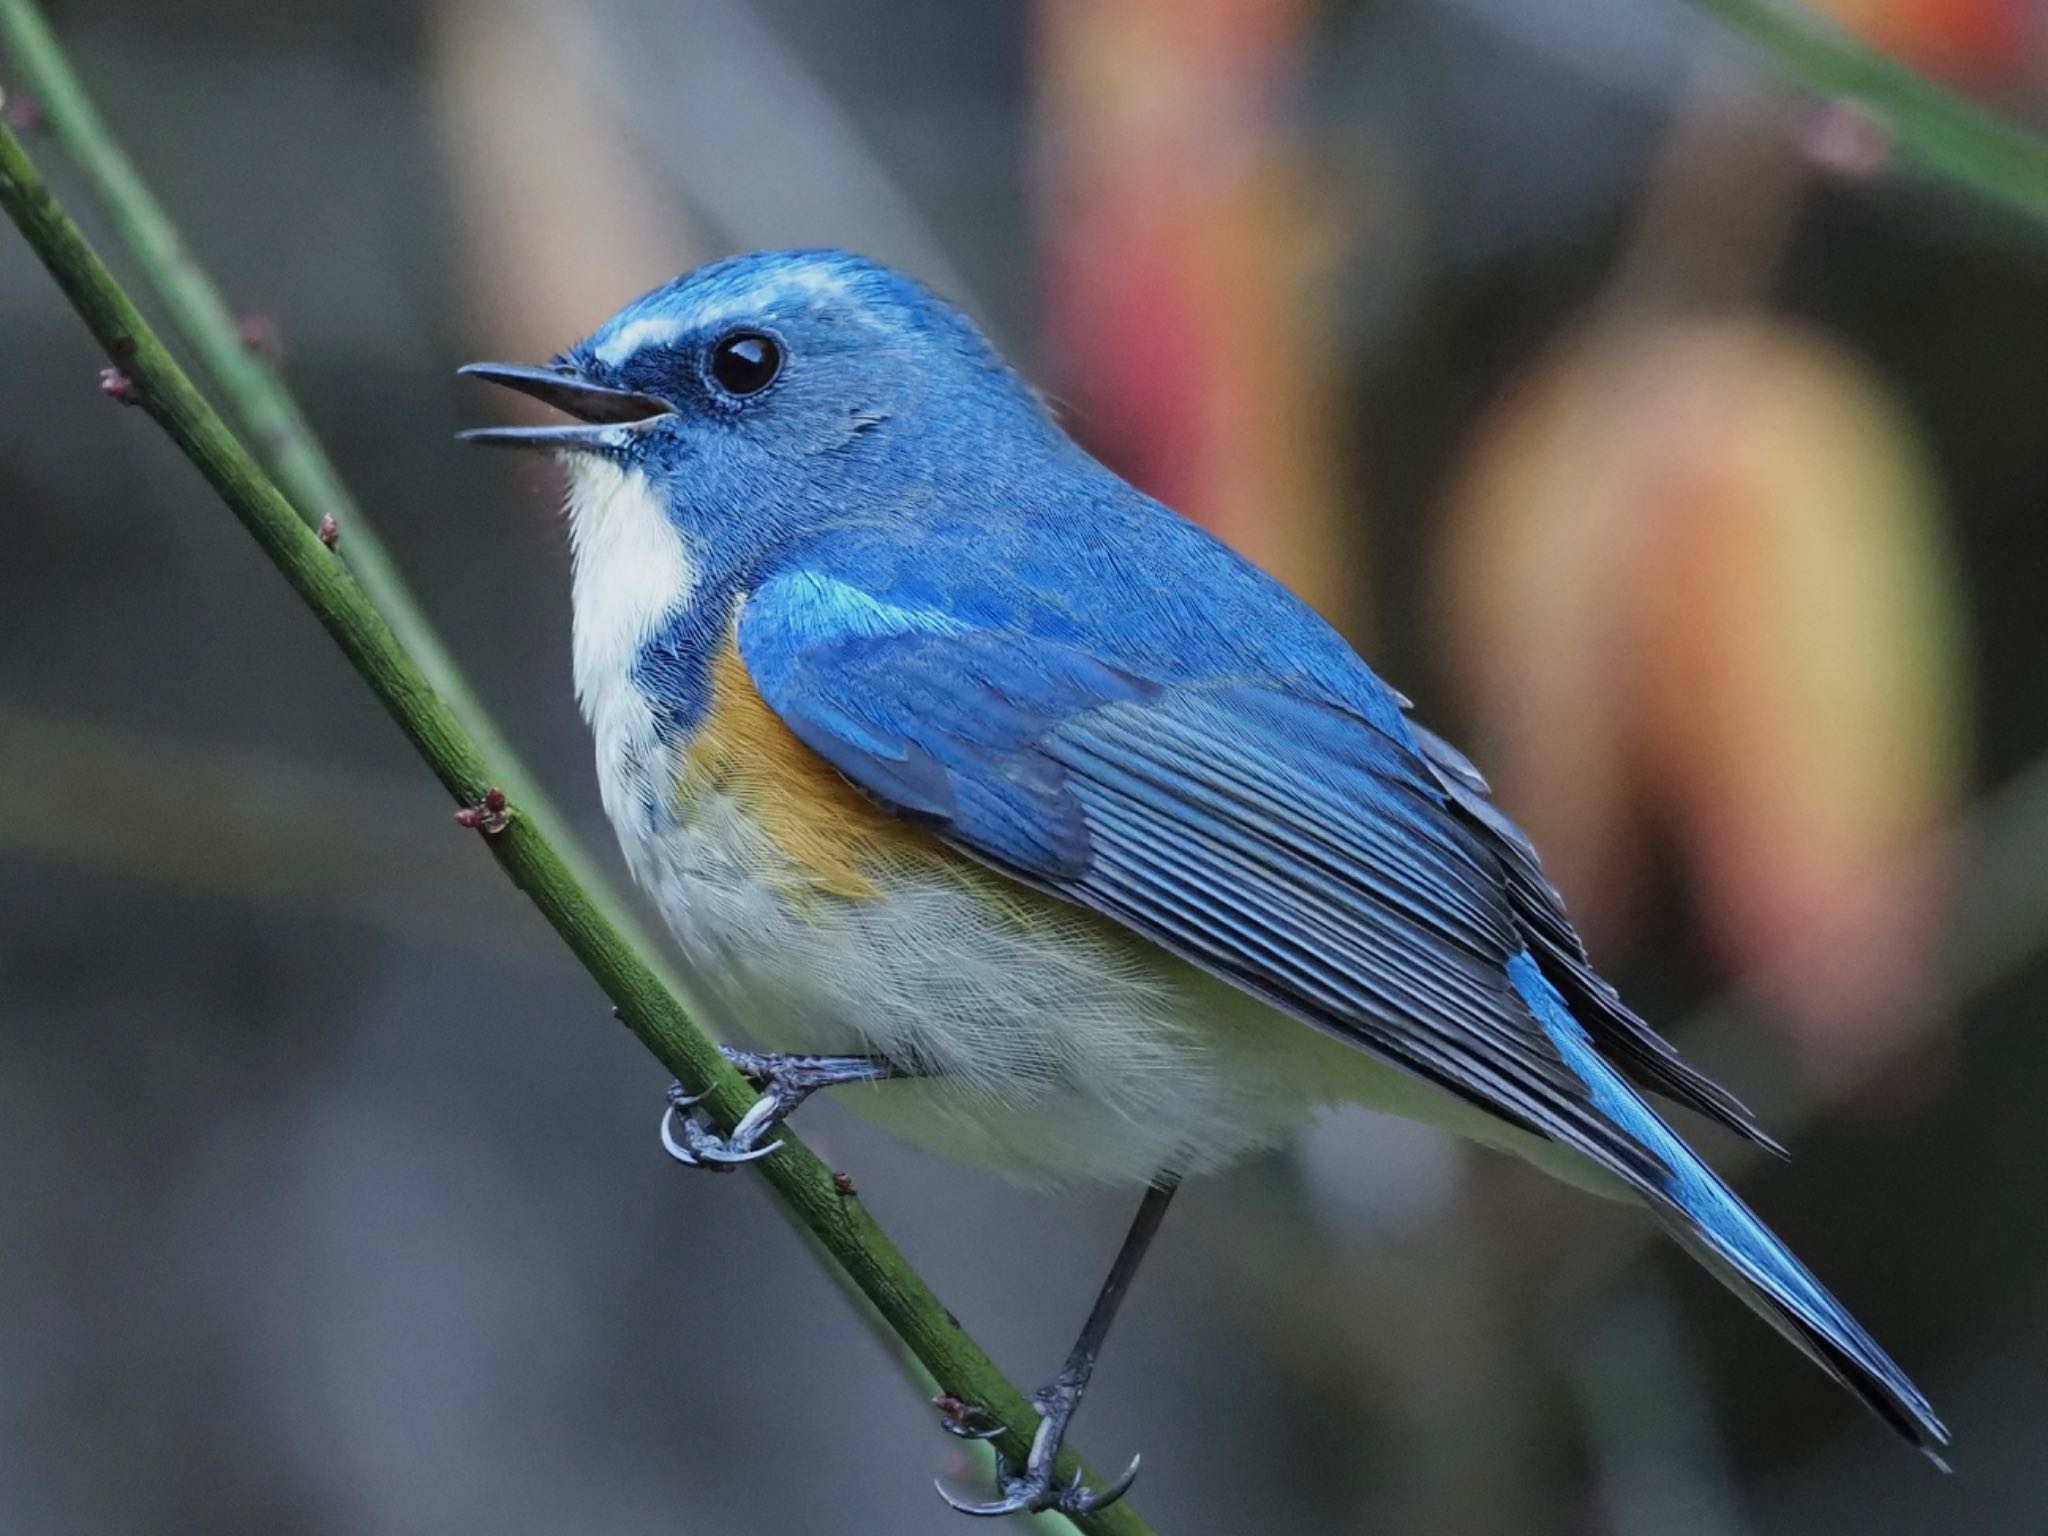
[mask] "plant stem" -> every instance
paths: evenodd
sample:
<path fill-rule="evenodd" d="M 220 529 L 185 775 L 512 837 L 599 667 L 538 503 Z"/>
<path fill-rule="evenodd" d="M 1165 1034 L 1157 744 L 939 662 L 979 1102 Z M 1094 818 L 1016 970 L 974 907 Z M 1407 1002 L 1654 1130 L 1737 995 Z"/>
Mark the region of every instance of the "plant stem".
<path fill-rule="evenodd" d="M 1774 0 L 1690 0 L 1746 37 L 1805 87 L 1821 95 L 1849 100 L 1875 115 L 1907 160 L 2039 221 L 2048 222 L 2048 140 L 1968 100 L 1901 63 L 1846 36 L 1827 23 Z"/>
<path fill-rule="evenodd" d="M 81 170 L 149 291 L 216 387 L 240 431 L 307 526 L 316 528 L 330 516 L 338 533 L 336 549 L 424 675 L 474 738 L 504 787 L 546 833 L 579 882 L 644 954 L 659 955 L 624 901 L 525 768 L 414 597 L 370 521 L 349 491 L 274 365 L 246 335 L 241 321 L 190 251 L 171 219 L 128 159 L 33 0 L 0 0 L 0 37 L 24 87 L 33 93 L 54 139 Z M 673 989 L 674 978 L 657 959 L 655 966 Z"/>
<path fill-rule="evenodd" d="M 150 414 L 197 467 L 329 633 L 442 783 L 464 807 L 482 804 L 497 778 L 474 737 L 437 693 L 358 582 L 292 507 L 193 384 L 48 190 L 15 135 L 0 126 L 0 206 L 14 222 L 129 385 L 124 395 Z M 830 1171 L 784 1127 L 782 1149 L 758 1164 L 776 1194 L 831 1255 L 946 1391 L 980 1407 L 1004 1425 L 1003 1450 L 1020 1463 L 1038 1419 L 1028 1402 L 943 1308 L 935 1294 L 867 1213 L 857 1196 L 839 1190 Z M 704 1104 L 716 1124 L 729 1131 L 754 1098 L 753 1092 L 575 877 L 521 802 L 511 802 L 501 831 L 481 833 L 494 855 L 612 1000 L 622 1020 L 673 1075 L 710 1090 Z M 1082 1530 L 1107 1536 L 1144 1536 L 1149 1529 L 1128 1503 L 1075 1519 Z M 1062 1478 L 1086 1471 L 1071 1452 L 1060 1459 Z"/>

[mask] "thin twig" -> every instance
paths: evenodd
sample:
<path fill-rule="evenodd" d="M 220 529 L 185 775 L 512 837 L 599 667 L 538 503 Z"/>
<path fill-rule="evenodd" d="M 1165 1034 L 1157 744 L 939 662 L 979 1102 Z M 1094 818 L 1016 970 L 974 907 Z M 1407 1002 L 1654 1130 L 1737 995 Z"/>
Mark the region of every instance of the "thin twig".
<path fill-rule="evenodd" d="M 496 775 L 472 735 L 442 700 L 353 576 L 286 500 L 177 363 L 44 184 L 16 136 L 0 125 L 0 203 L 106 352 L 128 399 L 149 413 L 202 473 L 333 638 L 445 787 L 466 807 L 493 806 L 481 833 L 490 849 L 616 1005 L 621 1019 L 679 1080 L 710 1088 L 704 1105 L 717 1125 L 730 1131 L 755 1094 L 578 881 L 522 804 L 495 795 Z M 1021 1462 L 1038 1419 L 1031 1406 L 943 1307 L 933 1291 L 830 1170 L 785 1129 L 783 1149 L 759 1164 L 773 1189 L 947 1392 L 984 1410 L 1003 1425 L 1005 1453 Z M 1085 1532 L 1141 1536 L 1150 1529 L 1127 1503 L 1075 1519 Z M 1091 1473 L 1070 1453 L 1061 1457 L 1061 1479 Z"/>
<path fill-rule="evenodd" d="M 539 825 L 582 886 L 645 955 L 659 956 L 623 899 L 524 766 L 409 590 L 398 568 L 313 431 L 264 346 L 266 329 L 238 318 L 126 155 L 33 0 L 0 0 L 0 39 L 23 87 L 32 94 L 48 131 L 83 174 L 150 294 L 213 382 L 237 428 L 308 527 L 333 529 L 335 547 L 418 667 L 477 743 L 505 789 Z M 657 957 L 652 963 L 672 988 L 676 982 Z"/>
<path fill-rule="evenodd" d="M 1768 0 L 1689 0 L 1736 30 L 1809 90 L 1826 97 L 1850 101 L 1872 114 L 1905 159 L 2039 221 L 2048 221 L 2048 140 L 1962 97 L 1907 66 L 1851 38 L 1799 6 Z"/>

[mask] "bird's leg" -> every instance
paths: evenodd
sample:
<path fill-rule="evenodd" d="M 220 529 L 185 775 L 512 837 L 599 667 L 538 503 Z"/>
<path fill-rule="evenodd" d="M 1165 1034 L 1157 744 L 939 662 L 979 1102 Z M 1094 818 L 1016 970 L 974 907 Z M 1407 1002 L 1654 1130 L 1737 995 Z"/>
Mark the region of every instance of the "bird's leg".
<path fill-rule="evenodd" d="M 972 1503 L 956 1498 L 940 1486 L 941 1496 L 958 1512 L 981 1517 L 1051 1510 L 1080 1516 L 1106 1507 L 1124 1496 L 1136 1478 L 1140 1458 L 1134 1456 L 1126 1471 L 1105 1489 L 1087 1489 L 1077 1478 L 1063 1487 L 1054 1483 L 1055 1464 L 1070 1424 L 1081 1404 L 1107 1332 L 1179 1183 L 1178 1174 L 1158 1178 L 1148 1189 L 1079 1336 L 1058 1375 L 1032 1397 L 1041 1419 L 1021 1473 L 1015 1473 L 999 1452 L 996 1470 L 1002 1496 L 992 1502 Z M 956 1420 L 946 1426 L 955 1433 L 980 1438 L 986 1433 Z"/>
<path fill-rule="evenodd" d="M 816 1090 L 842 1084 L 883 1081 L 917 1076 L 916 1072 L 880 1055 L 822 1055 L 749 1052 L 722 1045 L 724 1055 L 762 1094 L 727 1136 L 721 1136 L 690 1112 L 704 1095 L 689 1095 L 680 1083 L 671 1086 L 660 1128 L 661 1143 L 673 1158 L 687 1166 L 721 1169 L 765 1156 L 780 1145 L 779 1139 L 760 1146 L 761 1137 L 782 1122 Z"/>

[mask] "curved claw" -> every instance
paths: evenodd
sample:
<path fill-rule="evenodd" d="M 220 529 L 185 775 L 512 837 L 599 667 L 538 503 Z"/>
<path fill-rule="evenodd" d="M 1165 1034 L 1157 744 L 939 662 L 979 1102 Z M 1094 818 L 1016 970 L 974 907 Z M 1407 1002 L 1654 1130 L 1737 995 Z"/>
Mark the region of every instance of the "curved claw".
<path fill-rule="evenodd" d="M 965 1419 L 941 1419 L 941 1428 L 957 1438 L 974 1441 L 985 1441 L 995 1439 L 1004 1433 L 1004 1426 L 998 1421 L 976 1428 Z"/>
<path fill-rule="evenodd" d="M 779 1149 L 782 1144 L 780 1139 L 759 1147 L 735 1147 L 708 1136 L 706 1142 L 696 1149 L 698 1158 L 703 1162 L 724 1166 L 734 1166 L 760 1159 Z"/>
<path fill-rule="evenodd" d="M 708 1088 L 696 1094 L 689 1094 L 679 1081 L 671 1084 L 667 1094 L 668 1102 L 672 1109 L 687 1109 L 695 1106 L 708 1097 L 710 1091 Z"/>
<path fill-rule="evenodd" d="M 782 1143 L 780 1139 L 759 1147 L 750 1146 L 737 1136 L 730 1140 L 720 1137 L 687 1115 L 687 1102 L 673 1102 L 665 1109 L 659 1124 L 659 1136 L 663 1149 L 683 1166 L 722 1169 L 757 1160 L 777 1150 Z"/>
<path fill-rule="evenodd" d="M 687 1108 L 690 1101 L 670 1103 L 664 1110 L 659 1123 L 659 1137 L 662 1147 L 674 1160 L 688 1167 L 702 1167 L 700 1159 L 692 1149 L 676 1138 L 672 1129 L 672 1125 L 679 1111 Z"/>
<path fill-rule="evenodd" d="M 1008 1477 L 1002 1459 L 998 1456 L 998 1480 L 1004 1490 L 1001 1498 L 976 1504 L 955 1497 L 938 1478 L 934 1480 L 935 1489 L 950 1507 L 960 1514 L 991 1519 L 1016 1513 L 1054 1511 L 1071 1515 L 1087 1515 L 1106 1508 L 1121 1500 L 1135 1483 L 1142 1457 L 1136 1454 L 1121 1476 L 1105 1487 L 1094 1491 L 1083 1486 L 1080 1474 L 1055 1493 L 1048 1479 L 1042 1482 L 1031 1474 L 1021 1478 Z"/>
<path fill-rule="evenodd" d="M 729 1139 L 730 1145 L 742 1148 L 751 1147 L 758 1136 L 773 1126 L 789 1108 L 772 1092 L 757 1099 L 735 1127 Z"/>
<path fill-rule="evenodd" d="M 945 1487 L 942 1479 L 934 1478 L 934 1488 L 945 1503 L 960 1514 L 978 1517 L 998 1517 L 1020 1512 L 1030 1508 L 1030 1494 L 1009 1494 L 999 1500 L 986 1503 L 975 1503 L 957 1498 Z"/>
<path fill-rule="evenodd" d="M 1108 1507 L 1124 1497 L 1136 1481 L 1142 1458 L 1141 1454 L 1135 1454 L 1121 1476 L 1102 1489 L 1090 1491 L 1082 1485 L 1079 1473 L 1062 1491 L 1054 1506 L 1065 1514 L 1088 1514 Z"/>

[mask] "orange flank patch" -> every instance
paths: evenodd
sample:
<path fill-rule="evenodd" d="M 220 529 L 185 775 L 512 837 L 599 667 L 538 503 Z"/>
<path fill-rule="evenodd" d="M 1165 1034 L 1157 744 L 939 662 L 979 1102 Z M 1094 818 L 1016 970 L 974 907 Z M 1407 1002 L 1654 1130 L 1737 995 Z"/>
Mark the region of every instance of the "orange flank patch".
<path fill-rule="evenodd" d="M 787 893 L 825 895 L 855 901 L 875 900 L 886 893 L 881 877 L 907 863 L 948 867 L 960 862 L 928 833 L 889 814 L 856 791 L 834 768 L 801 742 L 759 696 L 730 636 L 710 665 L 710 704 L 703 726 L 679 754 L 674 794 L 678 811 L 688 821 L 692 808 L 710 794 L 723 792 L 757 823 L 768 844 L 783 857 L 781 867 L 761 870 L 764 879 L 793 888 Z"/>

